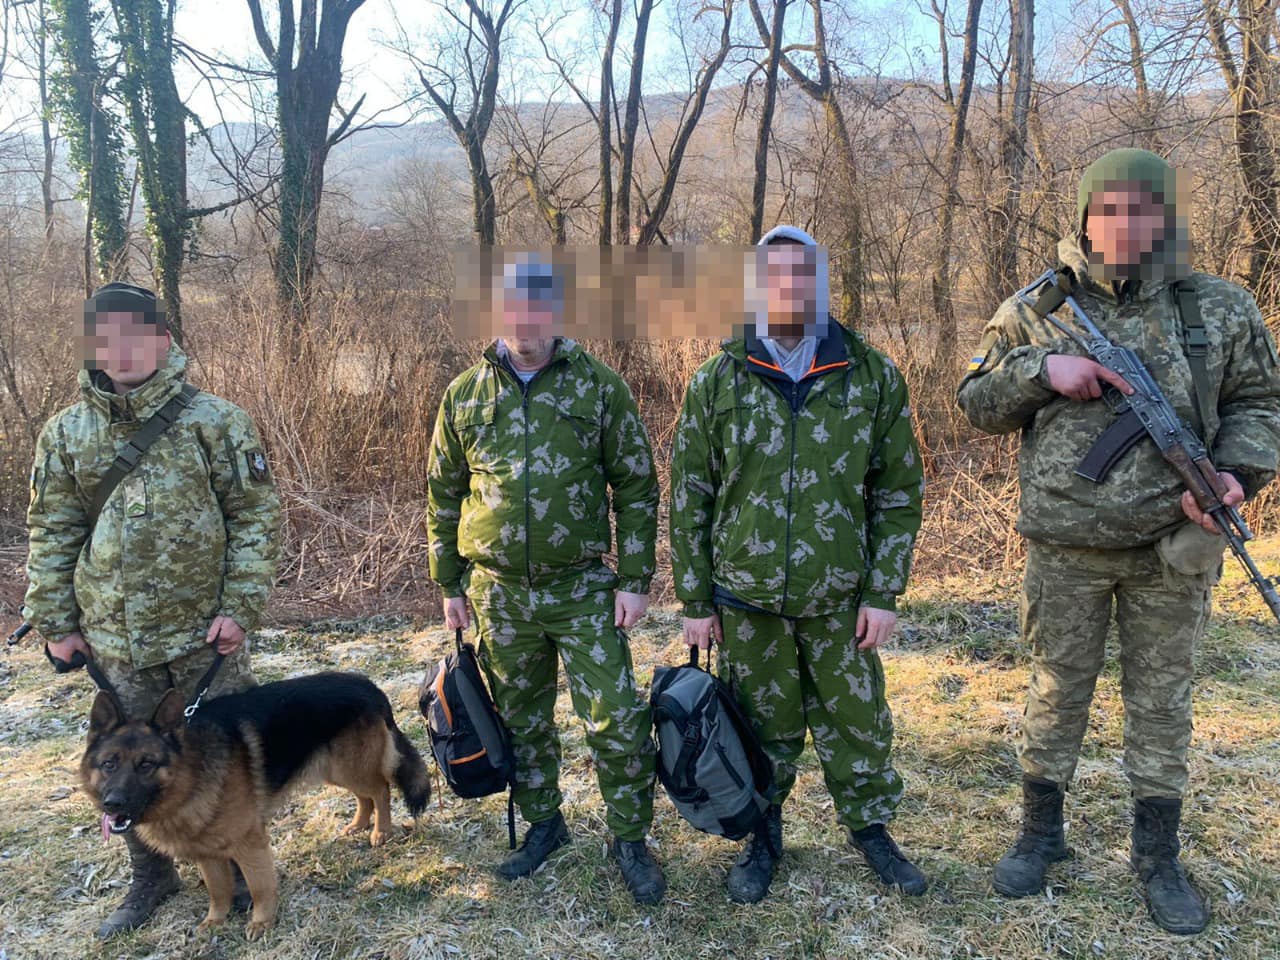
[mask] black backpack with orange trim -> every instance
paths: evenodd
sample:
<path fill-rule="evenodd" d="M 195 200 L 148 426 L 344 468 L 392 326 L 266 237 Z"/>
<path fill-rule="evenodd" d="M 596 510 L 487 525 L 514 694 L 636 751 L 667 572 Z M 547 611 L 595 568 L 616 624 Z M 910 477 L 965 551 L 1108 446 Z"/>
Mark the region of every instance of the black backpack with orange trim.
<path fill-rule="evenodd" d="M 463 640 L 463 630 L 458 628 L 455 637 L 455 650 L 442 658 L 426 675 L 419 689 L 419 707 L 428 728 L 432 752 L 447 784 L 456 795 L 465 798 L 479 798 L 512 789 L 514 782 L 515 765 L 510 735 L 495 706 L 486 686 L 474 648 Z M 514 848 L 514 819 L 510 792 L 508 798 L 509 837 Z"/>

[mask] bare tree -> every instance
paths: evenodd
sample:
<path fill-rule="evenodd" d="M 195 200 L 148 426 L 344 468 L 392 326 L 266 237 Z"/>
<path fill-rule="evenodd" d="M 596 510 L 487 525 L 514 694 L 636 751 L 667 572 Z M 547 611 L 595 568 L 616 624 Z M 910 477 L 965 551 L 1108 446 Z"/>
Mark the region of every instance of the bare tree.
<path fill-rule="evenodd" d="M 297 11 L 293 0 L 275 0 L 278 28 L 274 37 L 268 31 L 261 0 L 246 0 L 258 45 L 274 73 L 282 167 L 278 201 L 278 241 L 274 258 L 278 302 L 296 324 L 305 322 L 316 268 L 316 244 L 327 156 L 332 148 L 353 130 L 353 122 L 364 100 L 361 96 L 350 110 L 344 110 L 337 102 L 342 76 L 342 54 L 349 22 L 365 0 L 301 0 Z M 336 108 L 341 118 L 331 131 L 330 120 Z"/>
<path fill-rule="evenodd" d="M 756 243 L 762 235 L 765 201 L 767 188 L 769 140 L 772 127 L 777 95 L 779 65 L 783 43 L 783 34 L 787 0 L 774 0 L 774 9 L 769 33 L 770 39 L 764 83 L 763 99 L 757 132 L 754 159 L 754 175 L 750 221 L 750 243 Z"/>
<path fill-rule="evenodd" d="M 779 50 L 779 64 L 790 80 L 809 97 L 821 105 L 828 133 L 837 146 L 840 187 L 837 200 L 843 228 L 840 232 L 839 268 L 841 279 L 841 315 L 849 324 L 860 325 L 863 319 L 864 251 L 864 217 L 859 200 L 858 163 L 844 109 L 840 99 L 838 77 L 831 60 L 822 0 L 807 0 L 812 16 L 813 43 L 797 44 Z M 749 0 L 750 9 L 762 42 L 772 48 L 770 28 L 765 20 L 758 0 Z M 803 52 L 813 60 L 814 73 L 810 76 L 795 63 L 791 52 Z"/>
<path fill-rule="evenodd" d="M 691 97 L 685 101 L 674 139 L 665 159 L 661 181 L 653 196 L 646 204 L 648 208 L 636 236 L 637 245 L 648 246 L 658 239 L 680 177 L 680 169 L 690 140 L 701 118 L 717 74 L 723 65 L 732 45 L 731 38 L 733 0 L 724 0 L 720 6 L 706 5 L 698 11 L 697 17 L 716 12 L 721 15 L 719 45 L 699 70 Z"/>
<path fill-rule="evenodd" d="M 615 99 L 613 69 L 613 61 L 622 15 L 623 0 L 604 0 L 609 12 L 609 23 L 601 64 L 601 90 L 597 122 L 599 135 L 600 197 L 598 225 L 598 237 L 600 245 L 610 245 L 612 237 L 613 202 L 612 157 L 613 146 L 612 125 Z"/>
<path fill-rule="evenodd" d="M 990 200 L 988 211 L 991 257 L 985 260 L 986 268 L 985 298 L 980 298 L 984 313 L 990 314 L 1018 283 L 1018 230 L 1027 154 L 1027 138 L 1031 111 L 1034 74 L 1034 0 L 1011 0 L 1011 20 L 1008 50 L 1011 91 L 1009 112 L 998 117 L 999 138 L 1000 180 L 997 190 Z"/>
<path fill-rule="evenodd" d="M 634 182 L 634 162 L 640 114 L 647 41 L 654 0 L 638 0 L 628 85 L 619 140 L 619 165 L 617 205 L 617 240 L 624 245 L 630 243 L 632 238 L 632 194 Z"/>
<path fill-rule="evenodd" d="M 1235 0 L 1233 7 L 1225 9 L 1219 0 L 1202 0 L 1214 53 L 1232 98 L 1234 118 L 1234 149 L 1244 192 L 1240 226 L 1244 262 L 1239 272 L 1261 301 L 1270 307 L 1280 301 L 1280 283 L 1276 276 L 1276 258 L 1280 250 L 1280 180 L 1274 138 L 1267 112 L 1275 110 L 1276 82 L 1273 45 L 1277 32 L 1277 0 Z M 1238 35 L 1238 51 L 1234 49 L 1228 36 L 1228 20 Z"/>
<path fill-rule="evenodd" d="M 424 91 L 451 129 L 465 151 L 471 176 L 474 234 L 479 244 L 495 244 L 496 208 L 494 185 L 485 154 L 485 144 L 497 105 L 502 43 L 512 14 L 523 4 L 523 0 L 504 0 L 492 5 L 479 0 L 465 0 L 462 12 L 445 3 L 441 8 L 454 23 L 456 32 L 434 61 L 425 61 L 404 42 L 400 49 L 413 64 Z"/>
<path fill-rule="evenodd" d="M 123 163 L 123 147 L 118 121 L 105 104 L 107 88 L 114 74 L 114 65 L 100 62 L 95 30 L 98 15 L 89 0 L 51 0 L 51 29 L 55 36 L 60 66 L 53 79 L 52 99 L 61 121 L 61 128 L 69 144 L 70 159 L 81 180 L 80 194 L 86 207 L 84 282 L 87 291 L 94 286 L 94 272 L 107 279 L 117 279 L 125 274 L 128 241 L 127 194 Z"/>
<path fill-rule="evenodd" d="M 153 248 L 153 267 L 175 337 L 182 342 L 182 324 L 180 280 L 188 227 L 187 178 L 186 108 L 178 92 L 173 73 L 173 24 L 174 0 L 111 0 L 123 55 L 123 73 L 120 89 L 132 132 L 147 213 L 147 225 Z"/>
<path fill-rule="evenodd" d="M 1148 149 L 1159 150 L 1160 139 L 1156 130 L 1156 111 L 1147 77 L 1145 62 L 1145 53 L 1137 19 L 1130 0 L 1113 0 L 1124 25 L 1128 43 L 1129 67 L 1133 77 L 1140 144 Z"/>
<path fill-rule="evenodd" d="M 554 89 L 535 117 L 525 117 L 532 109 L 500 109 L 495 118 L 513 175 L 524 188 L 555 245 L 566 243 L 569 233 L 569 215 L 576 211 L 585 211 L 596 195 L 598 182 L 588 158 L 599 145 L 590 132 L 600 129 L 594 115 L 573 119 L 574 108 L 561 103 Z M 608 245 L 608 237 L 598 236 L 602 224 L 597 207 L 596 235 L 600 243 Z"/>
<path fill-rule="evenodd" d="M 937 22 L 942 65 L 942 97 L 950 113 L 950 127 L 945 154 L 941 167 L 943 198 L 938 220 L 938 236 L 931 280 L 932 308 L 937 322 L 934 357 L 935 363 L 940 370 L 954 361 L 957 342 L 956 319 L 952 293 L 954 229 L 956 211 L 962 201 L 959 185 L 969 107 L 973 91 L 982 0 L 968 0 L 965 24 L 962 35 L 964 41 L 958 91 L 953 85 L 950 66 L 946 0 L 939 6 L 937 0 L 931 0 L 932 11 Z"/>

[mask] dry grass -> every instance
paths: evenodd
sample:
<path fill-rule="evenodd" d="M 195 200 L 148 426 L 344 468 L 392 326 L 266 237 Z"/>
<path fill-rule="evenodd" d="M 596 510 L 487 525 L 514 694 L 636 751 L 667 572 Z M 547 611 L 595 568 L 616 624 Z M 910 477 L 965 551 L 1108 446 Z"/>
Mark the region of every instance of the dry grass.
<path fill-rule="evenodd" d="M 604 851 L 607 836 L 581 731 L 562 696 L 559 713 L 566 730 L 563 783 L 574 842 L 536 877 L 508 886 L 490 872 L 506 850 L 502 798 L 469 803 L 446 795 L 405 839 L 379 850 L 335 835 L 349 812 L 349 799 L 331 788 L 300 795 L 282 811 L 272 834 L 283 879 L 280 923 L 263 944 L 247 945 L 236 922 L 207 942 L 190 934 L 206 903 L 193 868 L 183 867 L 186 887 L 146 929 L 101 947 L 86 933 L 121 895 L 126 878 L 122 844 L 98 841 L 95 814 L 74 783 L 90 692 L 83 677 L 53 679 L 32 648 L 12 653 L 0 666 L 0 763 L 7 779 L 0 828 L 0 955 L 6 958 L 153 957 L 369 958 L 496 957 L 591 958 L 1094 958 L 1228 958 L 1274 960 L 1280 952 L 1280 652 L 1261 607 L 1232 574 L 1218 595 L 1222 612 L 1200 654 L 1192 785 L 1186 814 L 1186 863 L 1214 906 L 1214 924 L 1192 940 L 1163 935 L 1150 924 L 1126 863 L 1129 793 L 1118 763 L 1122 717 L 1113 662 L 1101 683 L 1076 787 L 1067 801 L 1074 858 L 1057 868 L 1047 895 L 1013 903 L 991 893 L 988 868 L 1011 838 L 1017 820 L 1017 769 L 1011 745 L 1021 714 L 1026 659 L 1016 640 L 1015 576 L 1004 574 L 918 585 L 904 606 L 902 635 L 885 659 L 898 730 L 897 761 L 910 785 L 895 833 L 933 878 L 930 893 L 917 902 L 881 891 L 839 833 L 811 750 L 786 813 L 788 854 L 769 900 L 756 908 L 731 905 L 722 888 L 735 845 L 691 831 L 660 797 L 653 838 L 671 883 L 667 901 L 653 910 L 632 904 Z M 372 675 L 392 697 L 408 732 L 426 744 L 414 707 L 420 670 L 448 644 L 443 630 L 398 619 L 375 619 L 273 631 L 261 639 L 254 657 L 263 680 L 329 667 L 357 669 Z M 678 657 L 676 612 L 659 608 L 634 635 L 634 650 L 642 683 L 656 664 Z M 1258 550 L 1269 566 L 1280 560 L 1280 542 Z"/>

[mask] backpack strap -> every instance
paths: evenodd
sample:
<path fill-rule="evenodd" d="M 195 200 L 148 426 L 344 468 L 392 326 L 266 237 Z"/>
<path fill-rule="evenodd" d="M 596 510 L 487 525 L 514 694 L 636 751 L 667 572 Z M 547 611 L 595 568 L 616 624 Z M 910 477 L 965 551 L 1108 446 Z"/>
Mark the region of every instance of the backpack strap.
<path fill-rule="evenodd" d="M 199 389 L 185 382 L 182 389 L 144 422 L 119 450 L 112 464 L 97 486 L 88 513 L 90 532 L 94 528 L 105 504 L 119 484 L 137 465 L 146 453 L 177 419 L 182 411 L 190 406 Z"/>
<path fill-rule="evenodd" d="M 1207 431 L 1211 412 L 1209 404 L 1212 393 L 1207 364 L 1208 340 L 1196 289 L 1188 280 L 1182 280 L 1172 286 L 1181 322 L 1182 346 L 1190 367 L 1193 384 L 1193 391 L 1201 420 L 1201 429 Z"/>

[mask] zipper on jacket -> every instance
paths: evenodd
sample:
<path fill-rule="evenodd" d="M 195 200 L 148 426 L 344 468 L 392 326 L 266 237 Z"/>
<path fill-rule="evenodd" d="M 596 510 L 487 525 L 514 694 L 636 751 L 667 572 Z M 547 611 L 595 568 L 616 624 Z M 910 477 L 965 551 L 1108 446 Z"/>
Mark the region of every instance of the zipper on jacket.
<path fill-rule="evenodd" d="M 524 461 L 524 510 L 525 514 L 524 533 L 526 564 L 526 585 L 532 588 L 533 580 L 531 558 L 531 540 L 530 536 L 531 520 L 530 487 L 529 412 L 529 397 L 532 386 L 544 372 L 552 366 L 556 359 L 553 351 L 553 355 L 546 365 L 539 369 L 527 383 L 516 373 L 509 361 L 495 365 L 498 369 L 505 370 L 510 374 L 522 392 L 521 404 L 523 423 Z"/>
<path fill-rule="evenodd" d="M 781 606 L 784 610 L 788 599 L 791 556 L 792 511 L 795 476 L 795 460 L 796 438 L 798 422 L 799 382 L 793 382 L 791 388 L 790 406 L 791 428 L 789 463 L 784 564 L 784 576 Z"/>
<path fill-rule="evenodd" d="M 527 585 L 532 587 L 533 582 L 531 562 L 531 516 L 530 493 L 530 471 L 531 467 L 529 445 L 529 392 L 532 382 L 540 371 L 527 383 L 517 376 L 522 388 L 522 410 L 524 445 L 524 510 L 525 516 L 524 531 L 526 562 L 526 575 Z"/>

